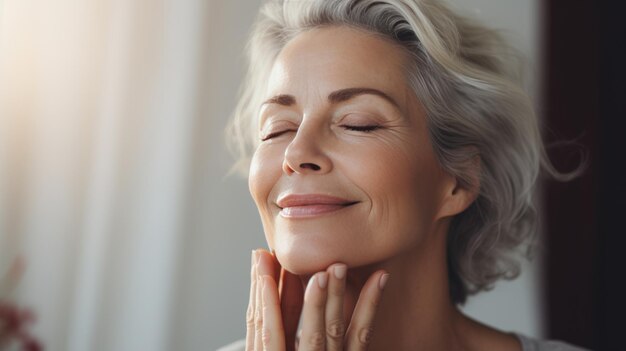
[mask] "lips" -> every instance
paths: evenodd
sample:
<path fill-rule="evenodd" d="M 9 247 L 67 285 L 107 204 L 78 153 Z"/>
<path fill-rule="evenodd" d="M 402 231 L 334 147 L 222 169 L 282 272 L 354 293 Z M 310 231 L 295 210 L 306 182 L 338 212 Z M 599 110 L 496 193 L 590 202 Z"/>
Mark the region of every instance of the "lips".
<path fill-rule="evenodd" d="M 310 217 L 337 211 L 358 203 L 358 201 L 355 201 L 332 196 L 317 194 L 301 194 L 303 195 L 289 194 L 278 199 L 277 204 L 281 210 L 280 212 L 281 216 L 289 218 L 304 217 Z"/>

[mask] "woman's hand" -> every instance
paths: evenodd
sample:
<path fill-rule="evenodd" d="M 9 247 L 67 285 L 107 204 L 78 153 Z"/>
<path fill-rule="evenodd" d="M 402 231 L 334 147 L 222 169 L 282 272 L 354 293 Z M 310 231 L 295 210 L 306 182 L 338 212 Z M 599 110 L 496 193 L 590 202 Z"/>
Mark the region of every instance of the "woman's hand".
<path fill-rule="evenodd" d="M 377 271 L 370 276 L 361 291 L 349 325 L 344 320 L 343 307 L 347 268 L 344 264 L 332 264 L 326 271 L 317 273 L 312 276 L 304 293 L 298 277 L 282 269 L 279 264 L 269 252 L 257 249 L 253 254 L 252 261 L 250 299 L 247 314 L 247 327 L 246 350 L 290 351 L 295 349 L 295 339 L 301 313 L 302 315 L 302 327 L 298 351 L 321 350 L 335 351 L 342 350 L 366 350 L 372 335 L 372 327 L 376 311 L 388 274 L 383 271 Z"/>

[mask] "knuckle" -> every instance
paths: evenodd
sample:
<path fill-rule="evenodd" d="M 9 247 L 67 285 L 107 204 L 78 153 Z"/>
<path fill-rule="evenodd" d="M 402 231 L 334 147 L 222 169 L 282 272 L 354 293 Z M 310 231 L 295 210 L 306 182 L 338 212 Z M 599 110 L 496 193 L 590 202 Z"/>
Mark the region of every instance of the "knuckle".
<path fill-rule="evenodd" d="M 246 322 L 246 326 L 248 330 L 250 330 L 254 329 L 256 322 L 255 324 L 254 320 L 247 320 Z"/>
<path fill-rule="evenodd" d="M 327 325 L 327 335 L 334 339 L 338 339 L 343 338 L 343 337 L 345 333 L 345 323 L 340 319 L 336 320 L 331 320 Z"/>
<path fill-rule="evenodd" d="M 371 326 L 367 326 L 360 329 L 358 333 L 358 341 L 363 345 L 367 345 L 370 343 L 373 333 L 373 329 Z"/>
<path fill-rule="evenodd" d="M 263 316 L 262 312 L 258 309 L 256 309 L 255 311 L 254 320 L 256 325 L 257 323 L 257 327 L 259 327 L 262 325 L 263 321 Z"/>
<path fill-rule="evenodd" d="M 255 312 L 253 308 L 249 306 L 246 313 L 246 321 L 247 325 L 253 325 L 255 321 Z"/>
<path fill-rule="evenodd" d="M 269 348 L 271 340 L 271 332 L 269 328 L 265 327 L 263 327 L 261 333 L 261 337 L 262 343 L 265 349 Z"/>
<path fill-rule="evenodd" d="M 255 324 L 255 333 L 258 335 L 262 335 L 263 331 L 263 326 L 264 328 L 263 324 L 257 324 L 259 323 Z"/>
<path fill-rule="evenodd" d="M 325 341 L 326 337 L 322 332 L 317 331 L 312 333 L 309 337 L 307 341 L 308 346 L 314 349 L 315 350 L 321 350 L 323 349 L 325 345 Z"/>

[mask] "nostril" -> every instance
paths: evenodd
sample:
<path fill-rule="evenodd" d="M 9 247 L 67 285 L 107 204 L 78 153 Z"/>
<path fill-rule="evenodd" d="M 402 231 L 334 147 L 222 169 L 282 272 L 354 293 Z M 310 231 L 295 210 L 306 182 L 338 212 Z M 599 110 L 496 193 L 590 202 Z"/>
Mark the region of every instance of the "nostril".
<path fill-rule="evenodd" d="M 317 165 L 312 163 L 303 163 L 299 165 L 301 166 L 299 167 L 304 168 L 308 168 L 316 171 L 319 170 L 320 170 L 320 166 Z"/>

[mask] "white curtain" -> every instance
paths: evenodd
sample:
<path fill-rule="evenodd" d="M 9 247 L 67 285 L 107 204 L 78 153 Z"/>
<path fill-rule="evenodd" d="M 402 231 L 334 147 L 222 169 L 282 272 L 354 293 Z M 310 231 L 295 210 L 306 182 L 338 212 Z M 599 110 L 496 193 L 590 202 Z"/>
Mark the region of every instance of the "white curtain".
<path fill-rule="evenodd" d="M 261 0 L 0 0 L 0 278 L 16 257 L 22 257 L 26 265 L 23 276 L 9 297 L 0 285 L 0 297 L 32 309 L 38 318 L 30 330 L 49 351 L 213 350 L 220 345 L 244 336 L 250 249 L 265 245 L 255 206 L 247 193 L 246 180 L 225 177 L 231 161 L 224 149 L 222 130 L 234 104 L 243 68 L 242 48 Z M 509 284 L 502 307 L 489 303 L 471 313 L 487 315 L 501 327 L 540 336 L 534 274 L 512 290 Z M 509 0 L 502 7 L 511 11 L 493 17 L 519 19 L 518 0 Z M 511 312 L 509 304 L 511 293 L 528 303 Z M 534 2 L 525 2 L 522 13 L 532 12 Z M 523 31 L 533 26 L 522 18 L 521 23 Z"/>
<path fill-rule="evenodd" d="M 242 62 L 239 54 L 257 2 L 248 1 L 156 0 L 5 0 L 0 6 L 0 277 L 17 255 L 25 259 L 26 270 L 10 299 L 33 310 L 38 317 L 31 330 L 49 350 L 174 350 L 185 343 L 185 317 L 178 312 L 187 293 L 181 291 L 189 284 L 184 273 L 193 265 L 184 254 L 194 232 L 194 218 L 211 209 L 195 210 L 192 205 L 203 201 L 196 191 L 207 188 L 208 181 L 200 178 L 207 166 L 214 167 L 213 183 L 221 182 L 229 161 L 223 157 L 221 129 L 233 103 Z M 241 23 L 226 22 L 221 16 L 235 14 L 235 7 L 243 6 Z M 196 348 L 211 341 L 198 337 Z"/>

